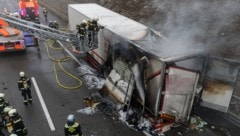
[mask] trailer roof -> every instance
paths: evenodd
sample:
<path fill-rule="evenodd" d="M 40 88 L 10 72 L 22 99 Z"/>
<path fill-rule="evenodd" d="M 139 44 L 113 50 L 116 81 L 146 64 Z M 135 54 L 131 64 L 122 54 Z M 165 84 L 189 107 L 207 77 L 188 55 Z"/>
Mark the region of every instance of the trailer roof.
<path fill-rule="evenodd" d="M 135 21 L 117 13 L 113 11 L 103 7 L 94 3 L 88 3 L 86 4 L 69 4 L 68 6 L 77 11 L 81 13 L 88 18 L 91 19 L 95 17 L 98 17 L 99 19 L 98 23 L 103 26 L 119 35 L 126 37 L 131 40 L 135 40 L 143 37 L 146 35 L 147 31 L 148 28 L 142 24 L 139 23 Z"/>
<path fill-rule="evenodd" d="M 194 48 L 188 45 L 188 46 L 179 43 L 168 41 L 169 40 L 157 32 L 138 22 L 117 13 L 111 10 L 94 3 L 88 3 L 86 4 L 69 4 L 68 6 L 73 9 L 77 11 L 85 16 L 90 19 L 95 18 L 93 17 L 98 17 L 99 19 L 98 23 L 114 33 L 120 36 L 121 36 L 137 47 L 155 56 L 160 58 L 163 61 L 176 61 L 181 59 L 190 57 L 197 56 L 200 54 L 198 49 Z"/>

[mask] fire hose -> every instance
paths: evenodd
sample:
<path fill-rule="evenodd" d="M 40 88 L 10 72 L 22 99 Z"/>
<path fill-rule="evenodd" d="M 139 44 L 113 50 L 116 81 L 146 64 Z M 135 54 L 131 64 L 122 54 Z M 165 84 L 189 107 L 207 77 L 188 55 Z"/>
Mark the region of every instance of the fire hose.
<path fill-rule="evenodd" d="M 54 62 L 54 72 L 56 81 L 59 86 L 65 89 L 67 89 L 71 90 L 76 89 L 81 87 L 83 83 L 79 78 L 70 73 L 66 70 L 63 68 L 62 63 L 63 62 L 65 62 L 71 60 L 71 57 L 69 56 L 63 57 L 58 59 L 54 58 L 50 55 L 49 48 L 48 46 L 51 46 L 49 47 L 55 50 L 61 50 L 64 48 L 58 47 L 54 47 L 55 41 L 50 39 L 46 40 L 44 42 L 49 59 Z M 57 72 L 56 67 L 57 64 L 66 75 L 76 80 L 79 84 L 76 86 L 67 86 L 60 82 L 59 77 Z"/>

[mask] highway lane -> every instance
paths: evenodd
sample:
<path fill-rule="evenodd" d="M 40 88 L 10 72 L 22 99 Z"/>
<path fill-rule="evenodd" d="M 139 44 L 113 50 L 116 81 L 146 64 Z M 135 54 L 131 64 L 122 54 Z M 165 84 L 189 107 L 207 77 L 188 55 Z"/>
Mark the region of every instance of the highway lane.
<path fill-rule="evenodd" d="M 76 115 L 76 120 L 81 123 L 83 132 L 85 136 L 120 136 L 137 135 L 141 136 L 143 134 L 130 129 L 121 123 L 112 120 L 112 118 L 104 116 L 100 111 L 93 115 L 85 115 L 75 112 L 78 110 L 86 106 L 83 102 L 83 98 L 93 91 L 89 90 L 83 86 L 79 89 L 73 90 L 67 90 L 59 87 L 56 83 L 53 67 L 53 62 L 48 57 L 43 41 L 40 41 L 40 52 L 34 47 L 27 48 L 26 52 L 18 52 L 4 53 L 0 54 L 0 83 L 7 82 L 9 88 L 3 91 L 1 86 L 0 91 L 6 93 L 6 100 L 10 102 L 11 105 L 15 107 L 22 116 L 25 124 L 29 131 L 29 136 L 64 136 L 63 128 L 68 114 L 72 113 Z M 55 131 L 51 131 L 40 102 L 37 95 L 36 90 L 32 86 L 33 104 L 26 106 L 23 103 L 23 99 L 17 88 L 17 82 L 19 78 L 19 71 L 25 71 L 28 77 L 34 77 L 38 85 L 55 128 Z M 16 0 L 0 0 L 0 12 L 5 8 L 7 8 L 9 12 L 14 12 L 18 10 Z M 63 66 L 69 71 L 77 75 L 77 70 L 78 65 L 73 61 L 63 62 Z M 79 83 L 60 73 L 62 72 L 58 67 L 58 71 L 61 81 L 69 85 L 76 85 Z M 60 24 L 60 26 L 67 26 L 49 12 L 49 20 L 57 20 Z M 57 52 L 51 50 L 51 54 L 58 57 L 64 55 L 63 51 Z M 41 13 L 40 19 L 42 23 L 47 25 Z"/>
<path fill-rule="evenodd" d="M 77 90 L 73 90 L 69 91 L 61 88 L 56 84 L 53 70 L 53 66 L 52 62 L 48 58 L 43 46 L 40 46 L 41 50 L 39 53 L 36 48 L 29 48 L 26 52 L 12 53 L 8 53 L 0 54 L 0 82 L 7 82 L 8 89 L 2 90 L 6 95 L 6 100 L 8 100 L 12 106 L 14 106 L 23 117 L 25 123 L 29 131 L 29 136 L 52 136 L 52 134 L 57 136 L 63 135 L 63 126 L 66 120 L 66 116 L 70 113 L 76 113 L 75 111 L 84 106 L 81 100 L 83 96 L 87 95 L 87 89 L 83 88 Z M 19 71 L 23 71 L 22 70 L 26 72 L 27 76 L 31 77 L 35 77 L 38 84 L 41 92 L 49 111 L 51 117 L 54 123 L 56 129 L 53 133 L 51 131 L 35 91 L 34 87 L 32 87 L 33 100 L 33 104 L 27 106 L 23 105 L 23 99 L 20 93 L 17 88 L 17 81 L 19 77 Z M 71 61 L 63 65 L 66 67 L 76 65 Z M 70 84 L 70 80 L 63 76 L 60 76 L 60 78 Z M 74 72 L 74 68 L 68 68 L 69 71 Z M 79 102 L 75 103 L 77 99 Z"/>
<path fill-rule="evenodd" d="M 80 103 L 84 106 L 82 102 L 76 103 L 75 99 L 76 100 L 81 99 L 84 95 L 81 93 L 85 91 L 87 96 L 87 89 L 83 87 L 84 88 L 69 91 L 61 88 L 56 84 L 55 77 L 53 70 L 53 64 L 50 60 L 47 55 L 46 50 L 41 41 L 40 44 L 40 53 L 36 48 L 32 47 L 28 48 L 26 52 L 18 52 L 6 53 L 0 54 L 0 82 L 7 82 L 8 86 L 8 89 L 0 91 L 6 93 L 6 100 L 8 100 L 12 106 L 14 106 L 22 116 L 27 127 L 29 131 L 30 136 L 43 136 L 63 135 L 63 127 L 66 120 L 66 116 L 70 113 L 75 113 L 75 111 L 81 108 Z M 55 128 L 56 130 L 52 132 L 45 116 L 34 87 L 32 87 L 33 100 L 33 104 L 26 107 L 23 103 L 23 99 L 20 93 L 17 88 L 17 81 L 19 77 L 19 71 L 26 71 L 27 76 L 35 78 L 38 84 L 44 100 L 46 104 Z M 9 12 L 17 12 L 18 6 L 15 0 L 4 0 L 0 2 L 0 8 L 2 12 L 6 7 Z M 77 66 L 72 60 L 63 64 L 65 68 L 66 66 L 68 70 L 77 74 L 76 70 Z M 60 77 L 63 82 L 76 85 L 75 81 L 72 81 L 68 78 L 60 75 Z M 58 19 L 49 13 L 49 20 L 56 20 Z M 41 23 L 46 24 L 44 19 L 41 15 Z M 62 56 L 62 51 L 56 56 Z"/>

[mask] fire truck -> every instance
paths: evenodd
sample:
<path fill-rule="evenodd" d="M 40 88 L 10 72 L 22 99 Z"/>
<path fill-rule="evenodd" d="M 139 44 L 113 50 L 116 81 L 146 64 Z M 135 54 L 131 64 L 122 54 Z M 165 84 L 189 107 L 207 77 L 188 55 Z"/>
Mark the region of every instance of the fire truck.
<path fill-rule="evenodd" d="M 46 26 L 29 21 L 24 20 L 10 15 L 11 14 L 0 14 L 0 27 L 1 25 L 0 34 L 0 48 L 2 52 L 20 50 L 24 50 L 27 48 L 26 47 L 39 45 L 36 37 L 34 36 L 40 37 L 44 39 L 49 39 L 49 38 L 57 40 L 65 43 L 69 43 L 74 47 L 78 47 L 79 51 L 80 49 L 82 54 L 83 53 L 93 49 L 97 48 L 97 44 L 93 44 L 92 46 L 81 44 L 82 43 L 86 43 L 80 39 L 79 34 L 74 32 L 67 32 L 54 29 L 50 28 Z M 86 39 L 88 38 L 83 38 Z"/>
<path fill-rule="evenodd" d="M 40 23 L 39 18 L 39 10 L 38 1 L 36 0 L 20 0 L 19 3 L 19 14 L 21 18 L 22 19 L 30 21 L 37 23 Z"/>
<path fill-rule="evenodd" d="M 30 35 L 24 32 L 12 27 L 6 22 L 2 19 L 0 19 L 0 52 L 4 52 L 19 51 L 25 51 L 26 49 L 26 47 L 38 46 L 38 38 L 33 35 Z"/>
<path fill-rule="evenodd" d="M 24 34 L 20 31 L 16 29 L 9 26 L 4 20 L 0 19 L 0 52 L 17 51 L 22 51 L 26 49 L 26 47 L 24 43 Z"/>

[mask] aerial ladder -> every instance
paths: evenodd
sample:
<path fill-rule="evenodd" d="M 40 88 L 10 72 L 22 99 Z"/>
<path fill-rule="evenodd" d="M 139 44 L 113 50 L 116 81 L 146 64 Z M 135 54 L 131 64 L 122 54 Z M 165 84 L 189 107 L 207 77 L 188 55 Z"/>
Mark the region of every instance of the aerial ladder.
<path fill-rule="evenodd" d="M 51 38 L 52 39 L 70 43 L 74 48 L 78 50 L 78 53 L 84 53 L 86 52 L 97 48 L 97 39 L 93 37 L 91 42 L 88 41 L 89 38 L 87 36 L 92 36 L 94 35 L 93 32 L 87 32 L 89 33 L 83 40 L 78 33 L 74 32 L 67 32 L 50 28 L 41 24 L 37 24 L 29 21 L 23 20 L 19 18 L 13 17 L 9 15 L 4 14 L 0 14 L 0 18 L 1 18 L 7 22 L 10 26 L 20 30 L 29 34 L 30 34 L 43 38 L 47 39 Z"/>

